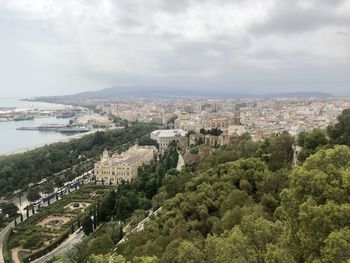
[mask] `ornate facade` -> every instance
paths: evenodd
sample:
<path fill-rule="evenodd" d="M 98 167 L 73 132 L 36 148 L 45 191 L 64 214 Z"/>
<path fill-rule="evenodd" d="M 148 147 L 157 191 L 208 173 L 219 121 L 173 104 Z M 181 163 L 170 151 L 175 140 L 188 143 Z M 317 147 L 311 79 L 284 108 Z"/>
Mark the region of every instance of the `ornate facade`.
<path fill-rule="evenodd" d="M 94 171 L 95 176 L 97 181 L 109 183 L 114 184 L 118 184 L 124 181 L 130 181 L 138 175 L 138 168 L 144 164 L 149 164 L 153 159 L 157 153 L 157 148 L 154 146 L 133 146 L 127 151 L 121 154 L 115 154 L 110 157 L 107 150 L 104 151 L 100 161 L 95 164 Z"/>

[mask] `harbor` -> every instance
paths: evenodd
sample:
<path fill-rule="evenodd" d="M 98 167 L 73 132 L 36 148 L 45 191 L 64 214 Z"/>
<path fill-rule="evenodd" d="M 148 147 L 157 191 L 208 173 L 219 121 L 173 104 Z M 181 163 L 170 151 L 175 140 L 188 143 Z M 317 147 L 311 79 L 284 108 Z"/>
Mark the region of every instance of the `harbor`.
<path fill-rule="evenodd" d="M 78 138 L 99 130 L 112 127 L 113 123 L 109 122 L 108 117 L 96 114 L 84 108 L 79 108 L 67 105 L 52 104 L 46 103 L 21 101 L 17 99 L 12 99 L 0 98 L 0 135 L 3 139 L 0 142 L 0 156 L 24 152 L 30 150 L 49 144 L 57 142 L 64 142 L 74 138 Z"/>
<path fill-rule="evenodd" d="M 70 124 L 66 125 L 58 124 L 44 124 L 44 125 L 33 127 L 21 127 L 17 128 L 17 130 L 32 131 L 52 132 L 69 133 L 83 133 L 88 132 L 92 129 L 90 129 L 84 126 Z"/>
<path fill-rule="evenodd" d="M 46 117 L 44 118 L 36 118 L 32 120 L 0 122 L 0 136 L 5 139 L 0 141 L 0 155 L 21 152 L 35 148 L 39 145 L 43 145 L 67 139 L 75 135 L 74 133 L 47 132 L 42 132 L 35 130 L 18 130 L 18 128 L 25 127 L 38 127 L 45 124 L 50 123 L 55 123 L 61 125 L 68 125 L 69 120 L 63 119 L 57 119 L 54 117 Z"/>
<path fill-rule="evenodd" d="M 66 119 L 73 118 L 83 111 L 79 108 L 63 109 L 52 110 L 30 109 L 7 108 L 0 108 L 0 122 L 17 121 L 23 121 L 32 120 L 36 118 L 39 118 L 54 117 L 58 119 Z"/>
<path fill-rule="evenodd" d="M 70 105 L 52 104 L 39 102 L 27 101 L 12 99 L 0 99 L 0 122 L 21 121 L 25 121 L 37 119 L 42 118 L 46 118 L 53 117 L 57 119 L 70 119 L 74 118 L 78 115 L 86 112 L 86 109 L 81 107 L 77 107 Z"/>

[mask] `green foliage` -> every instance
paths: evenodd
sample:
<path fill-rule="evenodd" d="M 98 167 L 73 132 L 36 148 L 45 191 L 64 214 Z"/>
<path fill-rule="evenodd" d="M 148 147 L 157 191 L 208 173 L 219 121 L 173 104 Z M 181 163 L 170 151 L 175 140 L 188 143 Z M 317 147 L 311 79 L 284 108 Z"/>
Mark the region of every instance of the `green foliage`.
<path fill-rule="evenodd" d="M 110 117 L 117 126 L 122 127 L 127 127 L 128 125 L 128 121 L 126 119 L 122 119 L 121 117 L 114 116 L 110 116 Z"/>
<path fill-rule="evenodd" d="M 123 236 L 123 226 L 119 222 L 129 218 L 131 227 L 136 226 L 138 222 L 145 218 L 149 214 L 147 210 L 151 208 L 151 200 L 161 188 L 164 180 L 174 175 L 178 172 L 174 169 L 177 165 L 178 153 L 175 144 L 171 144 L 160 159 L 158 163 L 152 163 L 151 165 L 145 166 L 139 169 L 139 176 L 129 183 L 123 183 L 119 185 L 116 190 L 110 190 L 99 203 L 97 210 L 97 217 L 100 222 L 108 222 L 95 238 L 95 233 L 89 236 L 90 241 L 86 241 L 86 252 L 84 252 L 84 258 L 80 258 L 81 262 L 86 262 L 89 257 L 90 263 L 99 260 L 106 260 L 104 256 L 99 257 L 91 256 L 91 254 L 107 254 Z M 87 235 L 92 232 L 93 223 L 89 215 L 82 219 L 83 231 Z M 80 247 L 76 247 L 70 252 L 69 256 L 72 262 L 76 262 L 79 252 Z M 149 255 L 150 257 L 144 257 L 140 256 L 135 262 L 157 262 L 158 259 L 152 257 L 154 255 Z M 155 246 L 150 246 L 147 251 L 161 251 Z M 117 221 L 109 221 L 114 218 Z"/>
<path fill-rule="evenodd" d="M 256 258 L 256 252 L 253 247 L 249 240 L 242 232 L 238 227 L 234 227 L 227 237 L 209 236 L 206 240 L 205 247 L 206 261 L 210 263 L 219 263 L 242 262 L 258 262 Z"/>
<path fill-rule="evenodd" d="M 103 234 L 94 239 L 93 239 L 88 243 L 89 249 L 88 247 L 89 253 L 97 255 L 100 254 L 105 254 L 109 252 L 114 246 L 114 243 L 110 235 L 106 234 Z"/>
<path fill-rule="evenodd" d="M 28 201 L 33 202 L 41 198 L 40 193 L 39 195 L 39 190 L 36 186 L 35 188 L 30 188 L 27 192 L 27 196 L 26 196 L 28 200 Z"/>
<path fill-rule="evenodd" d="M 121 223 L 115 222 L 111 222 L 105 223 L 98 228 L 94 233 L 86 238 L 84 238 L 81 242 L 74 246 L 72 250 L 68 253 L 68 257 L 70 258 L 69 262 L 110 262 L 109 260 L 117 260 L 112 262 L 125 262 L 121 256 L 119 257 L 109 254 L 109 253 L 120 240 L 123 234 L 121 233 L 122 227 Z M 79 255 L 82 254 L 82 257 Z M 84 251 L 81 250 L 84 249 Z"/>
<path fill-rule="evenodd" d="M 54 184 L 53 186 L 52 182 L 47 182 L 41 187 L 40 187 L 42 192 L 46 194 L 53 193 L 54 191 Z"/>
<path fill-rule="evenodd" d="M 218 136 L 222 134 L 224 132 L 217 128 L 213 128 L 210 130 L 206 131 L 206 135 L 207 134 L 215 136 Z"/>
<path fill-rule="evenodd" d="M 56 176 L 53 180 L 56 187 L 60 187 L 64 186 L 64 183 L 62 179 L 58 176 Z"/>
<path fill-rule="evenodd" d="M 86 236 L 90 235 L 93 231 L 93 222 L 90 216 L 88 215 L 86 215 L 82 220 L 81 222 L 83 231 Z"/>
<path fill-rule="evenodd" d="M 136 139 L 154 130 L 155 126 L 144 124 L 138 124 L 123 130 L 110 130 L 85 136 L 79 139 L 75 139 L 68 142 L 60 142 L 35 149 L 29 152 L 2 157 L 0 159 L 0 196 L 8 195 L 18 189 L 26 188 L 31 183 L 35 184 L 44 178 L 53 178 L 57 187 L 63 184 L 59 180 L 57 174 L 62 173 L 59 175 L 67 176 L 66 180 L 71 179 L 73 172 L 83 172 L 91 169 L 93 163 L 92 159 L 99 156 L 105 148 L 110 150 L 119 147 Z"/>
<path fill-rule="evenodd" d="M 142 167 L 139 171 L 139 175 L 136 179 L 129 183 L 123 183 L 119 185 L 115 194 L 115 206 L 107 212 L 110 216 L 114 216 L 116 219 L 125 220 L 132 215 L 133 211 L 138 209 L 145 210 L 151 208 L 151 203 L 150 199 L 157 194 L 158 190 L 162 185 L 162 183 L 167 173 L 170 169 L 175 168 L 177 164 L 178 154 L 175 145 L 171 145 L 161 158 L 158 163 L 155 163 L 149 166 Z M 111 203 L 112 199 L 108 202 Z"/>
<path fill-rule="evenodd" d="M 348 197 L 350 194 L 349 174 L 350 164 L 350 149 L 344 146 L 337 146 L 333 149 L 321 150 L 306 160 L 302 167 L 299 167 L 291 174 L 290 179 L 289 187 L 282 192 L 282 202 L 281 208 L 283 216 L 288 223 L 287 225 L 290 232 L 289 241 L 291 245 L 290 250 L 293 251 L 297 260 L 307 261 L 318 260 L 322 258 L 322 251 L 328 251 L 331 240 L 327 238 L 335 237 L 341 229 L 348 226 L 350 222 L 350 206 Z M 336 256 L 338 252 L 334 252 Z"/>
<path fill-rule="evenodd" d="M 157 215 L 152 217 L 146 222 L 142 231 L 129 233 L 126 240 L 116 247 L 116 254 L 120 255 L 116 262 L 211 262 L 215 263 L 242 262 L 284 262 L 288 263 L 303 262 L 346 262 L 350 260 L 350 234 L 349 230 L 350 220 L 350 149 L 345 146 L 336 146 L 331 149 L 326 149 L 341 137 L 332 136 L 330 142 L 324 131 L 316 129 L 312 132 L 300 134 L 298 141 L 308 151 L 304 156 L 309 156 L 303 164 L 291 169 L 294 139 L 287 132 L 277 136 L 272 136 L 261 142 L 254 142 L 246 135 L 237 138 L 232 145 L 218 149 L 211 155 L 206 156 L 194 167 L 176 171 L 177 152 L 175 147 L 170 147 L 158 163 L 140 169 L 140 176 L 129 184 L 122 184 L 116 189 L 114 208 L 110 208 L 114 198 L 106 196 L 102 203 L 111 218 L 133 222 L 139 221 L 151 198 L 154 208 L 161 207 Z M 340 124 L 335 126 L 340 131 L 334 132 L 339 136 L 347 131 L 347 118 L 343 116 Z M 106 238 L 105 242 L 110 244 L 118 242 L 120 235 L 116 238 L 111 235 L 101 234 L 98 238 Z M 107 262 L 107 257 L 101 256 L 91 257 L 92 262 Z M 106 231 L 117 234 L 118 225 L 111 225 Z M 96 253 L 101 253 L 96 240 L 89 242 L 97 247 Z"/>
<path fill-rule="evenodd" d="M 267 185 L 271 180 L 269 171 L 266 164 L 259 159 L 249 158 L 220 165 L 209 171 L 196 176 L 182 176 L 178 174 L 175 178 L 186 178 L 185 186 L 178 189 L 178 193 L 174 196 L 176 189 L 164 187 L 170 191 L 165 193 L 174 197 L 170 199 L 163 204 L 161 213 L 157 219 L 146 224 L 142 237 L 137 233 L 129 235 L 127 241 L 118 247 L 119 251 L 129 259 L 142 255 L 149 256 L 154 255 L 161 258 L 161 262 L 203 262 L 204 258 L 214 257 L 211 262 L 231 262 L 231 256 L 226 259 L 219 258 L 223 251 L 202 253 L 205 246 L 205 238 L 212 233 L 221 235 L 237 226 L 241 226 L 232 238 L 239 238 L 239 231 L 244 234 L 243 240 L 248 240 L 253 252 L 251 256 L 248 248 L 248 258 L 253 255 L 266 252 L 266 243 L 276 242 L 281 233 L 280 228 L 267 220 L 263 220 L 262 216 L 271 217 L 263 211 L 263 207 L 259 203 L 262 189 L 271 189 L 271 195 L 281 191 Z M 218 248 L 229 242 L 217 236 L 215 240 L 219 242 Z M 255 235 L 249 230 L 254 228 L 259 235 Z M 215 249 L 209 241 L 207 249 Z M 238 247 L 233 247 L 232 251 L 242 250 Z M 245 254 L 236 258 L 242 260 Z M 253 219 L 246 216 L 254 215 Z M 269 211 L 273 215 L 272 207 Z"/>
<path fill-rule="evenodd" d="M 297 167 L 292 171 L 285 169 L 270 171 L 267 164 L 256 158 L 249 158 L 223 164 L 194 176 L 183 176 L 187 179 L 184 188 L 174 189 L 169 186 L 162 188 L 163 193 L 172 197 L 163 203 L 161 212 L 147 223 L 142 232 L 129 234 L 127 241 L 116 248 L 128 261 L 140 257 L 155 256 L 162 262 L 256 262 L 345 262 L 350 259 L 349 249 L 350 243 L 349 235 L 350 207 L 348 196 L 350 196 L 350 149 L 344 146 L 338 146 L 333 149 L 321 150 L 306 160 L 303 166 Z M 180 173 L 175 178 L 181 178 Z"/>
<path fill-rule="evenodd" d="M 6 215 L 6 214 L 11 218 L 15 216 L 17 216 L 18 208 L 15 204 L 11 203 L 3 203 L 5 204 L 0 204 L 0 208 L 2 211 L 2 213 Z"/>
<path fill-rule="evenodd" d="M 294 139 L 288 132 L 284 132 L 277 136 L 271 136 L 267 138 L 262 142 L 253 142 L 248 134 L 245 134 L 235 139 L 229 146 L 220 148 L 212 154 L 205 157 L 198 163 L 197 168 L 203 171 L 210 169 L 210 168 L 219 164 L 237 160 L 241 158 L 258 157 L 267 163 L 270 170 L 275 171 L 284 168 L 288 168 L 291 166 L 293 159 L 293 149 Z"/>
<path fill-rule="evenodd" d="M 342 114 L 338 116 L 338 121 L 335 125 L 331 125 L 327 128 L 327 132 L 333 144 L 338 144 L 350 146 L 350 109 L 345 109 L 342 113 Z"/>
<path fill-rule="evenodd" d="M 265 253 L 264 261 L 267 263 L 296 263 L 292 255 L 287 252 L 286 249 L 281 248 L 275 245 L 268 245 L 266 255 Z"/>
<path fill-rule="evenodd" d="M 156 140 L 151 139 L 149 136 L 145 136 L 141 137 L 138 141 L 138 145 L 141 146 L 154 146 L 158 149 L 159 149 L 159 145 Z"/>
<path fill-rule="evenodd" d="M 219 164 L 237 160 L 241 158 L 245 158 L 254 156 L 258 148 L 259 144 L 252 141 L 250 135 L 245 134 L 235 139 L 233 143 L 226 147 L 223 147 L 213 152 L 212 154 L 208 155 L 201 159 L 197 165 L 197 169 L 201 171 L 205 171 Z"/>
<path fill-rule="evenodd" d="M 216 127 L 217 128 L 213 128 L 210 130 L 206 130 L 203 128 L 200 129 L 200 133 L 204 135 L 205 135 L 209 134 L 207 135 L 220 136 L 223 132 L 223 131 Z"/>
<path fill-rule="evenodd" d="M 78 243 L 74 245 L 73 249 L 70 250 L 67 255 L 68 259 L 70 263 L 80 263 L 87 262 L 87 261 L 89 257 L 89 253 L 87 247 L 87 241 L 85 238 L 83 241 Z M 103 261 L 90 261 L 93 262 L 105 262 Z"/>
<path fill-rule="evenodd" d="M 43 239 L 42 235 L 38 234 L 33 234 L 30 239 L 26 239 L 23 243 L 23 247 L 27 249 L 32 249 L 39 248 L 43 243 Z"/>
<path fill-rule="evenodd" d="M 199 150 L 199 147 L 197 146 L 191 146 L 189 150 L 191 154 L 198 154 Z"/>
<path fill-rule="evenodd" d="M 204 254 L 192 243 L 188 241 L 182 241 L 179 245 L 178 249 L 178 253 L 175 258 L 175 262 L 183 262 L 196 263 L 200 263 L 204 261 Z"/>
<path fill-rule="evenodd" d="M 335 263 L 346 262 L 350 257 L 350 231 L 348 227 L 346 227 L 341 229 L 333 231 L 326 239 L 325 241 L 325 245 L 322 249 L 321 254 L 323 258 L 323 262 L 331 262 Z"/>
<path fill-rule="evenodd" d="M 275 171 L 283 168 L 288 167 L 292 164 L 293 158 L 293 149 L 292 147 L 294 143 L 294 139 L 288 132 L 284 132 L 280 135 L 276 136 L 272 136 L 264 140 L 263 142 L 259 147 L 257 154 L 260 157 L 268 164 L 270 170 Z"/>
<path fill-rule="evenodd" d="M 146 256 L 141 257 L 135 257 L 133 261 L 133 263 L 159 263 L 159 259 L 157 257 L 153 256 Z"/>
<path fill-rule="evenodd" d="M 0 227 L 1 229 L 4 225 L 6 220 L 5 219 L 5 214 L 4 213 L 0 213 Z"/>
<path fill-rule="evenodd" d="M 113 190 L 108 193 L 108 194 L 103 200 L 99 208 L 98 213 L 98 220 L 101 222 L 106 222 L 110 220 L 115 208 L 116 198 L 115 191 Z"/>
<path fill-rule="evenodd" d="M 175 120 L 179 117 L 176 115 L 172 116 L 167 122 L 168 126 L 169 124 L 174 125 Z"/>
<path fill-rule="evenodd" d="M 9 249 L 20 246 L 34 250 L 30 255 L 26 257 L 26 260 L 31 260 L 40 257 L 56 247 L 62 242 L 67 239 L 73 228 L 75 230 L 78 226 L 77 220 L 84 212 L 82 207 L 72 210 L 66 206 L 69 204 L 73 204 L 78 202 L 91 203 L 92 208 L 95 204 L 91 197 L 93 192 L 95 200 L 101 199 L 107 193 L 106 188 L 101 186 L 90 185 L 86 185 L 47 207 L 41 207 L 37 213 L 16 226 L 16 231 L 11 236 L 7 242 Z M 71 219 L 66 223 L 61 225 L 55 226 L 55 221 L 43 225 L 40 223 L 48 217 L 57 216 L 59 217 L 64 215 L 71 216 Z"/>
<path fill-rule="evenodd" d="M 321 149 L 326 149 L 332 146 L 337 145 L 345 145 L 350 146 L 350 109 L 345 109 L 342 114 L 338 116 L 338 122 L 333 125 L 329 125 L 325 131 L 318 128 L 313 129 L 311 132 L 301 132 L 298 136 L 298 143 L 302 148 L 302 150 L 298 156 L 298 160 L 303 163 L 308 157 L 316 152 Z"/>
<path fill-rule="evenodd" d="M 88 263 L 122 263 L 126 263 L 124 256 L 118 255 L 104 254 L 106 255 L 91 255 L 88 261 Z M 83 262 L 82 260 L 81 262 Z"/>
<path fill-rule="evenodd" d="M 300 146 L 304 147 L 311 150 L 315 150 L 317 147 L 325 145 L 328 143 L 327 135 L 326 135 L 325 131 L 322 130 L 318 128 L 314 128 L 310 133 L 306 133 L 304 139 L 302 140 L 301 141 L 300 136 L 304 136 L 302 135 L 303 134 L 299 135 L 299 141 Z"/>
<path fill-rule="evenodd" d="M 321 147 L 328 145 L 329 142 L 327 136 L 326 132 L 318 128 L 314 128 L 311 132 L 301 132 L 298 136 L 298 145 L 302 147 L 302 151 L 298 154 L 298 159 L 300 162 L 304 162 L 310 155 L 314 153 Z"/>

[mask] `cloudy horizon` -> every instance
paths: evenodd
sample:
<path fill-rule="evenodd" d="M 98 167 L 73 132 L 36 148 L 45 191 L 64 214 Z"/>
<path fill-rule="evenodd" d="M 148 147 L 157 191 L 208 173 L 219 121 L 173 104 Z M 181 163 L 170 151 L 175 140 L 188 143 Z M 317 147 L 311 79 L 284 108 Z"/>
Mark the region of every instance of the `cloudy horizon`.
<path fill-rule="evenodd" d="M 182 0 L 176 1 L 154 0 L 145 1 L 137 0 L 0 0 L 0 44 L 1 96 L 42 96 L 72 94 L 85 91 L 92 91 L 118 85 L 153 87 L 176 90 L 211 90 L 261 94 L 300 91 L 320 91 L 340 95 L 350 95 L 350 0 L 245 0 Z"/>

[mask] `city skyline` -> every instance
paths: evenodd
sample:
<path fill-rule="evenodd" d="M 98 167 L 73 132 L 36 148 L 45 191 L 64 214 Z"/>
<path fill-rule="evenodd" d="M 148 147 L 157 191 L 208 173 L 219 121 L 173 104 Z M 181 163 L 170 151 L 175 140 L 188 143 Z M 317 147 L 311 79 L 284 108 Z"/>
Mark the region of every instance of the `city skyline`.
<path fill-rule="evenodd" d="M 350 0 L 27 0 L 0 0 L 0 263 L 14 262 L 91 263 L 96 262 L 145 263 L 314 262 L 350 262 Z"/>

